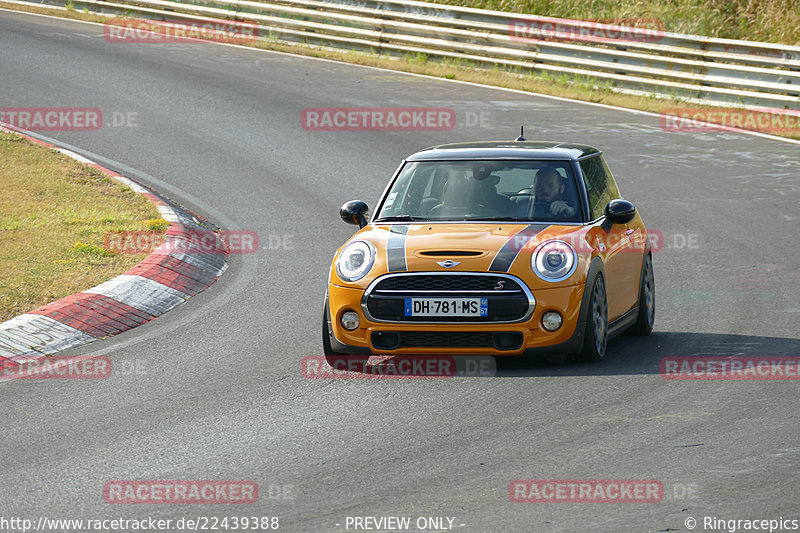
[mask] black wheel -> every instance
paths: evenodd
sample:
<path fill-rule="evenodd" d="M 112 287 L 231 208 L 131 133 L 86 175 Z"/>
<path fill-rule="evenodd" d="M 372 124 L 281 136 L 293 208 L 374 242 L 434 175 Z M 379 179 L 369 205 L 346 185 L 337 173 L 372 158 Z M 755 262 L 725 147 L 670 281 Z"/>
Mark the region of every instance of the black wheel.
<path fill-rule="evenodd" d="M 326 298 L 325 309 L 322 310 L 322 352 L 328 361 L 328 364 L 332 364 L 331 357 L 340 357 L 345 354 L 334 352 L 331 346 L 331 337 L 330 332 L 328 329 L 328 303 Z"/>
<path fill-rule="evenodd" d="M 595 279 L 591 289 L 592 291 L 589 302 L 589 307 L 584 338 L 584 343 L 583 348 L 580 354 L 580 359 L 587 362 L 594 362 L 602 360 L 605 355 L 608 338 L 608 313 L 606 293 L 604 282 L 602 276 L 598 275 Z"/>
<path fill-rule="evenodd" d="M 643 265 L 643 271 L 639 297 L 639 309 L 636 323 L 629 329 L 630 333 L 634 335 L 645 336 L 650 335 L 653 329 L 655 317 L 655 286 L 652 259 L 649 253 L 645 258 Z"/>
<path fill-rule="evenodd" d="M 343 355 L 336 352 L 332 349 L 330 339 L 330 335 L 328 327 L 328 313 L 327 309 L 324 309 L 322 319 L 322 334 L 323 352 L 326 357 L 331 356 L 339 356 Z M 328 362 L 331 363 L 330 359 Z"/>

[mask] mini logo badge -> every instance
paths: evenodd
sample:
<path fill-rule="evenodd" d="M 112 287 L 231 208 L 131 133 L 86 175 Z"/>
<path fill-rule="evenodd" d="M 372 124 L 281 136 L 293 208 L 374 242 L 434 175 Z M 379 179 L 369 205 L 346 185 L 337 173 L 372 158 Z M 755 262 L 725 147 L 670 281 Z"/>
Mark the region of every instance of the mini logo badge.
<path fill-rule="evenodd" d="M 445 268 L 451 268 L 456 266 L 460 264 L 460 262 L 455 261 L 451 260 L 447 259 L 449 260 L 437 262 L 437 264 Z"/>

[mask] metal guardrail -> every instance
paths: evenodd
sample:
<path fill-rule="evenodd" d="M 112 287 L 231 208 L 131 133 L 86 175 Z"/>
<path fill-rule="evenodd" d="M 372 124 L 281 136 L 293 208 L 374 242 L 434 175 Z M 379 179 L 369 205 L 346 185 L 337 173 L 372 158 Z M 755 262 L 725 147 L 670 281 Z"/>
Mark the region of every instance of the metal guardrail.
<path fill-rule="evenodd" d="M 800 109 L 800 47 L 669 33 L 650 28 L 628 27 L 400 0 L 277 0 L 265 2 L 248 0 L 197 0 L 193 3 L 169 0 L 66 0 L 77 9 L 189 24 L 201 24 L 220 19 L 254 23 L 263 38 L 395 55 L 419 54 L 432 59 L 465 60 L 478 65 L 512 69 L 521 74 L 543 72 L 584 77 L 592 83 L 615 91 L 675 98 L 718 105 Z M 65 6 L 65 0 L 22 0 L 26 2 Z"/>

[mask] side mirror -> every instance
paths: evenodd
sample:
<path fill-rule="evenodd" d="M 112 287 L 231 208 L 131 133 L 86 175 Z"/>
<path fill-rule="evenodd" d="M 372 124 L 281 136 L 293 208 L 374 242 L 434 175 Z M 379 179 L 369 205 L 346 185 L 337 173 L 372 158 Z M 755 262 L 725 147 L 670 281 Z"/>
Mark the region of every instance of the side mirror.
<path fill-rule="evenodd" d="M 631 221 L 635 215 L 636 210 L 632 203 L 623 199 L 613 199 L 605 206 L 605 216 L 614 224 L 625 224 Z"/>
<path fill-rule="evenodd" d="M 369 209 L 366 203 L 359 201 L 349 201 L 341 206 L 339 214 L 343 221 L 347 223 L 357 225 L 361 228 L 367 225 L 366 215 L 367 215 Z"/>

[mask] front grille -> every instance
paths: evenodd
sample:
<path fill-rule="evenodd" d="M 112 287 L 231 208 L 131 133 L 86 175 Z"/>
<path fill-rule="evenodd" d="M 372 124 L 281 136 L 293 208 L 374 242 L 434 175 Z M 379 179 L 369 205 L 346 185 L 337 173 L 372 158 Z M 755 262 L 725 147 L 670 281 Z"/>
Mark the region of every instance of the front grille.
<path fill-rule="evenodd" d="M 514 322 L 526 319 L 532 313 L 531 294 L 518 279 L 509 275 L 489 274 L 479 274 L 469 275 L 450 273 L 438 274 L 390 274 L 381 278 L 370 287 L 365 296 L 365 306 L 370 318 L 380 321 L 395 322 L 477 323 Z M 418 316 L 405 316 L 405 300 L 412 297 L 429 298 L 486 298 L 488 310 L 487 316 L 450 316 L 440 317 Z"/>
<path fill-rule="evenodd" d="M 402 331 L 398 332 L 372 332 L 373 347 L 385 349 L 412 348 L 492 348 L 500 350 L 515 350 L 521 347 L 523 338 L 521 333 L 515 332 L 496 333 L 492 332 L 455 332 Z"/>
<path fill-rule="evenodd" d="M 442 250 L 440 251 L 427 251 L 419 252 L 419 254 L 424 256 L 441 257 L 452 257 L 459 256 L 457 257 L 468 256 L 480 256 L 485 252 L 475 251 L 468 251 L 466 250 L 462 251 Z"/>
<path fill-rule="evenodd" d="M 456 274 L 417 274 L 413 275 L 391 276 L 384 278 L 375 286 L 373 290 L 439 291 L 496 291 L 499 281 L 503 281 L 503 290 L 521 290 L 519 284 L 511 278 L 488 274 L 471 276 Z"/>
<path fill-rule="evenodd" d="M 430 347 L 453 348 L 492 348 L 494 344 L 491 332 L 405 332 L 400 332 L 400 338 L 399 347 Z"/>

